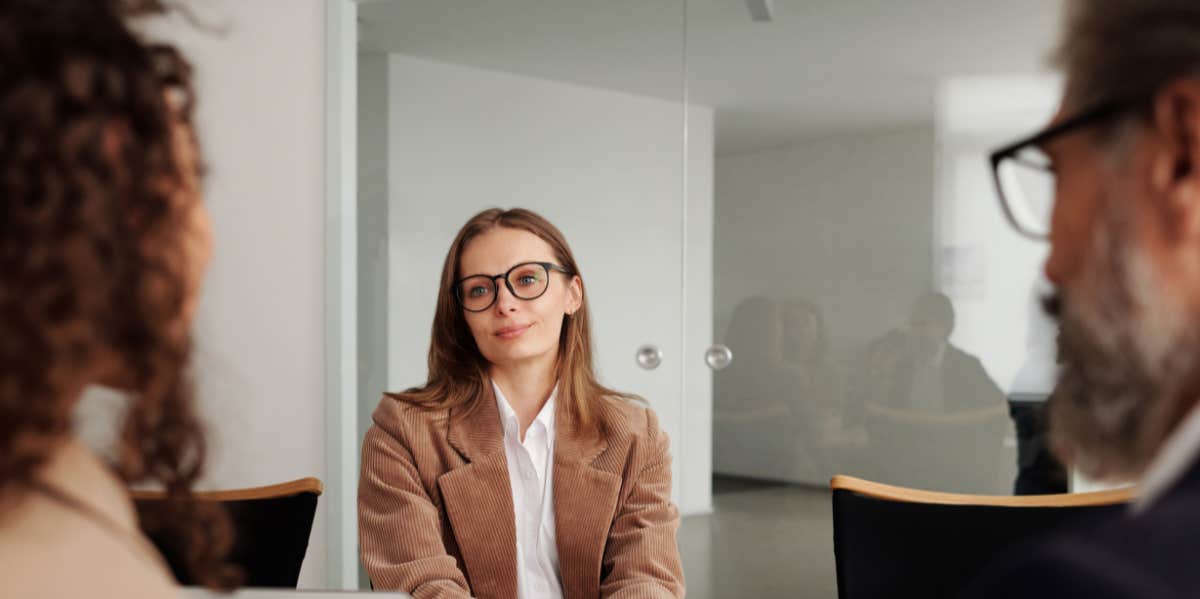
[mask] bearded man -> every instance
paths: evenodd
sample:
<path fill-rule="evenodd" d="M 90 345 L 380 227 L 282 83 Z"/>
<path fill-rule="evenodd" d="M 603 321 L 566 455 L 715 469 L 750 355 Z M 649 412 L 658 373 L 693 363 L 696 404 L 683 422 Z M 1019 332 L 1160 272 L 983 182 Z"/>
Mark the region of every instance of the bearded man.
<path fill-rule="evenodd" d="M 1200 377 L 1200 0 L 1073 0 L 1066 3 L 1065 34 L 1056 58 L 1066 77 L 1063 104 L 1048 129 L 993 153 L 992 161 L 1004 206 L 1013 225 L 1028 236 L 1048 238 L 1052 248 L 1044 270 L 1057 291 L 1045 304 L 1059 321 L 1062 370 L 1048 405 L 1052 443 L 1059 455 L 1076 470 L 1096 480 L 1140 481 L 1138 496 L 1125 517 L 1051 540 L 991 569 L 967 595 L 982 597 L 1075 597 L 1108 598 L 1200 596 Z"/>

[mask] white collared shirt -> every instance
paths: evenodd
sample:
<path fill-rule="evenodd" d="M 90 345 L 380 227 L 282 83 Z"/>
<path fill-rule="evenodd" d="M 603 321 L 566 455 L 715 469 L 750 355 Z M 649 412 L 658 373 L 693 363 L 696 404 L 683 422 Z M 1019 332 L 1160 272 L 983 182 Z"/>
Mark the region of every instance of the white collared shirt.
<path fill-rule="evenodd" d="M 1143 477 L 1138 491 L 1138 495 L 1131 507 L 1131 511 L 1135 514 L 1144 512 L 1160 499 L 1184 476 L 1200 454 L 1200 407 L 1195 407 L 1185 418 L 1162 446 Z"/>
<path fill-rule="evenodd" d="M 527 430 L 524 441 L 520 439 L 520 424 L 515 412 L 494 380 L 492 384 L 504 432 L 504 443 L 513 502 L 517 539 L 517 561 L 518 599 L 563 598 L 559 559 L 556 544 L 556 532 L 552 482 L 555 429 L 555 405 L 557 386 Z"/>

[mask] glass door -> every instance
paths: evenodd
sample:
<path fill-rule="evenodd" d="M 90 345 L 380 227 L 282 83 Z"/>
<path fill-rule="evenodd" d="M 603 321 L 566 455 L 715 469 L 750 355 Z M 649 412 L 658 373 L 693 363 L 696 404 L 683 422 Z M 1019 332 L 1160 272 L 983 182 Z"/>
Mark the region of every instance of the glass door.
<path fill-rule="evenodd" d="M 804 2 L 689 0 L 687 26 L 688 103 L 713 110 L 712 348 L 711 466 L 714 513 L 685 520 L 683 536 L 691 596 L 836 596 L 828 487 L 831 475 L 846 474 L 887 483 L 941 491 L 1013 494 L 1018 472 L 1018 437 L 1010 411 L 1043 400 L 1053 379 L 1053 329 L 1039 314 L 1040 266 L 1046 248 L 1021 239 L 1006 226 L 988 176 L 986 149 L 1048 121 L 1058 95 L 1058 82 L 1047 76 L 1043 61 L 1056 33 L 1057 6 L 1041 2 Z"/>

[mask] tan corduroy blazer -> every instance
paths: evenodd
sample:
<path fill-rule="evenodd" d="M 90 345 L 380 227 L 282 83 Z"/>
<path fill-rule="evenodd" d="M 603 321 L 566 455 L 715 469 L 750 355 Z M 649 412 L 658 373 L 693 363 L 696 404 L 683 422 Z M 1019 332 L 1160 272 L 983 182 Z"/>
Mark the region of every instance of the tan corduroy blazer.
<path fill-rule="evenodd" d="M 516 598 L 517 578 L 515 519 L 500 419 L 489 385 L 475 410 L 465 414 L 452 410 L 426 411 L 386 395 L 376 409 L 364 441 L 358 501 L 361 558 L 375 588 L 407 591 L 419 599 L 442 597 Z M 625 400 L 604 400 L 611 430 L 605 439 L 589 439 L 580 435 L 563 411 L 564 402 L 557 403 L 553 493 L 558 551 L 564 592 L 567 599 L 605 597 L 682 597 L 685 589 L 676 539 L 680 513 L 671 501 L 671 463 L 667 439 L 651 410 Z"/>

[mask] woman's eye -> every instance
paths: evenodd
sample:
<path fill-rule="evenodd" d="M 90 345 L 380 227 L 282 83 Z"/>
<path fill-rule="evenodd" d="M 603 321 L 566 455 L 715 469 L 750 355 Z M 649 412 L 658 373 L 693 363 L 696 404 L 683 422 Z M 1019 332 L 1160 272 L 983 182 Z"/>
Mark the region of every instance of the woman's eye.
<path fill-rule="evenodd" d="M 530 286 L 535 284 L 538 282 L 538 278 L 533 275 L 524 275 L 518 279 L 519 284 L 523 286 Z"/>
<path fill-rule="evenodd" d="M 469 289 L 468 294 L 471 297 L 482 297 L 488 295 L 488 289 L 483 286 L 477 286 Z"/>

